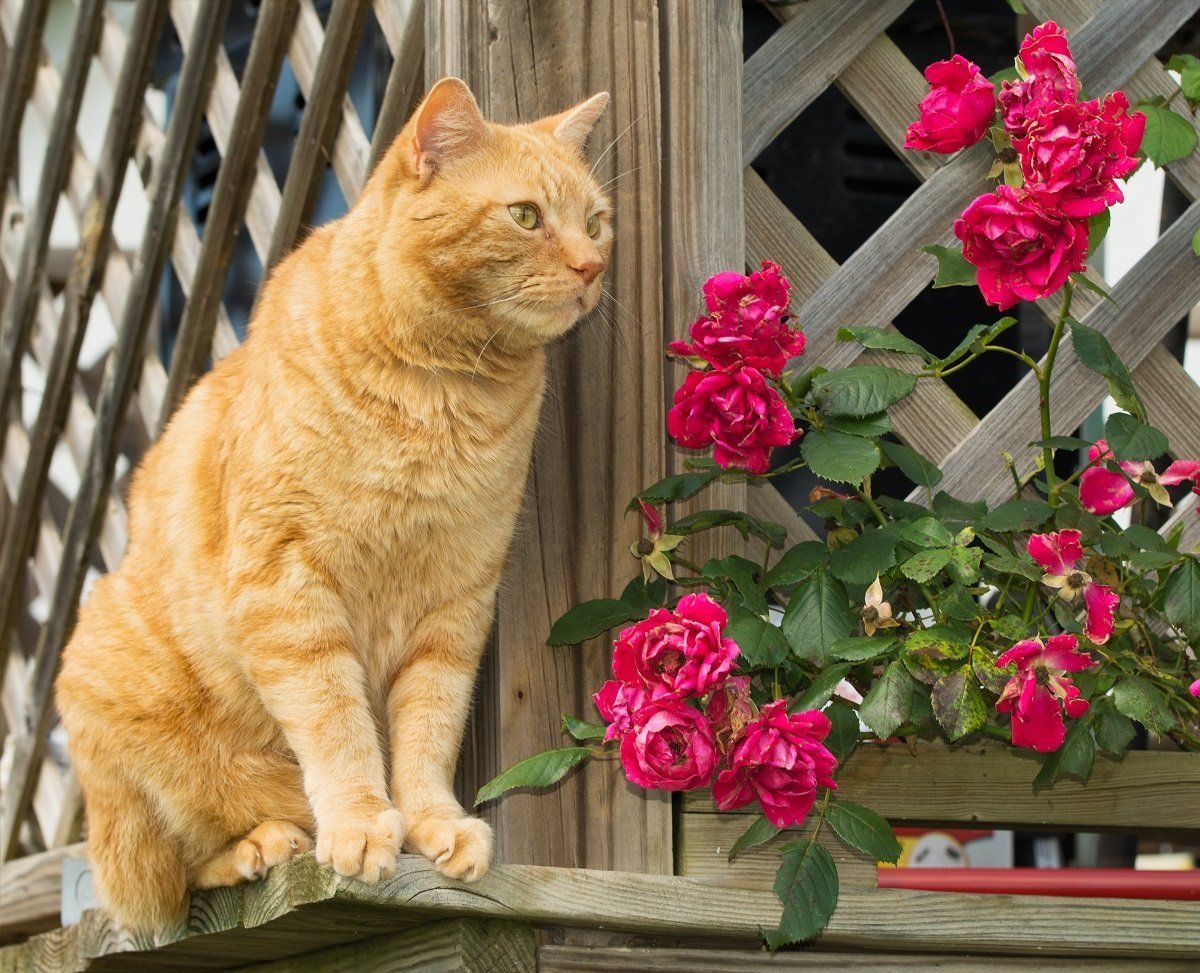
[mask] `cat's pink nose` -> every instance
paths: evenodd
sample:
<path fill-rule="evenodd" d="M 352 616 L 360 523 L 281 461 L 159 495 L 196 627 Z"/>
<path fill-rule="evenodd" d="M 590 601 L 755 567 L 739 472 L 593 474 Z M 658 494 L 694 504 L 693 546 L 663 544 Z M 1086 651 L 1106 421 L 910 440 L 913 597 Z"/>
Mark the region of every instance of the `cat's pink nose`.
<path fill-rule="evenodd" d="M 585 259 L 579 262 L 572 264 L 572 268 L 579 273 L 585 285 L 590 285 L 604 268 L 604 264 L 598 260 Z"/>

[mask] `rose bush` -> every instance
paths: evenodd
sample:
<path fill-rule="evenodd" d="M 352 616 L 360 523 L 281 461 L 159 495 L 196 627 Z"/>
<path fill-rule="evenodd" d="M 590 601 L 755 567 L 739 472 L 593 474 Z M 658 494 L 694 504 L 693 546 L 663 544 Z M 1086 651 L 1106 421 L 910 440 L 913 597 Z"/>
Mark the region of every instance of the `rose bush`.
<path fill-rule="evenodd" d="M 705 313 L 669 352 L 689 365 L 666 419 L 681 467 L 632 499 L 645 530 L 631 547 L 633 579 L 618 596 L 581 603 L 554 623 L 550 644 L 576 645 L 619 629 L 610 655 L 613 677 L 593 696 L 602 724 L 564 715 L 564 729 L 579 745 L 530 756 L 481 789 L 478 800 L 491 800 L 510 787 L 553 784 L 579 763 L 615 745 L 627 780 L 641 787 L 680 792 L 710 786 L 718 810 L 754 807 L 754 820 L 730 850 L 730 858 L 804 823 L 803 834 L 780 846 L 781 925 L 765 935 L 773 947 L 819 933 L 836 904 L 836 867 L 818 838 L 826 825 L 849 846 L 880 861 L 895 861 L 900 849 L 885 819 L 835 793 L 838 773 L 861 747 L 892 739 L 997 740 L 1045 755 L 1033 787 L 1047 789 L 1066 776 L 1087 780 L 1099 753 L 1120 758 L 1142 728 L 1200 751 L 1200 557 L 1182 541 L 1184 517 L 1162 532 L 1145 523 L 1146 512 L 1200 490 L 1200 458 L 1178 457 L 1164 467 L 1168 438 L 1151 426 L 1132 378 L 1102 333 L 1070 315 L 1074 287 L 1100 288 L 1082 274 L 1139 151 L 1161 164 L 1162 154 L 1120 92 L 1079 103 L 1080 84 L 1065 32 L 1049 22 L 1029 33 L 996 105 L 991 84 L 961 56 L 929 67 L 930 91 L 908 136 L 913 146 L 949 152 L 989 137 L 998 154 L 991 176 L 1002 180 L 968 205 L 953 229 L 963 248 L 927 247 L 939 260 L 935 286 L 974 285 L 996 307 L 1060 296 L 1043 359 L 997 341 L 1017 322 L 1012 316 L 971 328 L 948 355 L 937 355 L 893 329 L 848 325 L 837 339 L 909 357 L 909 368 L 857 363 L 832 370 L 799 358 L 806 344 L 790 307 L 791 287 L 777 264 L 715 274 L 704 287 Z M 1041 437 L 1024 457 L 1004 455 L 1013 484 L 1011 497 L 957 497 L 937 488 L 944 475 L 933 461 L 894 439 L 889 411 L 923 381 L 943 379 L 993 353 L 1019 358 L 1038 384 Z M 707 488 L 722 481 L 756 484 L 800 469 L 816 479 L 805 510 L 825 526 L 824 538 L 788 544 L 785 528 L 741 510 L 697 509 Z M 1094 443 L 1051 426 L 1052 379 L 1060 343 L 1069 337 L 1080 365 L 1102 375 L 1118 407 Z M 748 541 L 734 553 L 696 563 L 695 536 L 730 528 Z M 878 494 L 877 470 L 911 486 L 901 498 Z M 800 438 L 798 450 L 782 462 L 772 453 Z"/>

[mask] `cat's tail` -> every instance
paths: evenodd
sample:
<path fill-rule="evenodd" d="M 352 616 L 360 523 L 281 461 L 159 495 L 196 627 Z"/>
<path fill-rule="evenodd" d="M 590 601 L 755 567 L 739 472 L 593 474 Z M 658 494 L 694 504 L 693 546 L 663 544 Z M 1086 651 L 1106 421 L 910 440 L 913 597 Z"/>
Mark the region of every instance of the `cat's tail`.
<path fill-rule="evenodd" d="M 139 789 L 113 776 L 87 782 L 85 789 L 88 832 L 88 853 L 98 898 L 123 927 L 135 932 L 144 932 L 173 925 L 186 918 L 187 903 L 186 872 L 177 846 L 165 829 L 153 805 Z"/>

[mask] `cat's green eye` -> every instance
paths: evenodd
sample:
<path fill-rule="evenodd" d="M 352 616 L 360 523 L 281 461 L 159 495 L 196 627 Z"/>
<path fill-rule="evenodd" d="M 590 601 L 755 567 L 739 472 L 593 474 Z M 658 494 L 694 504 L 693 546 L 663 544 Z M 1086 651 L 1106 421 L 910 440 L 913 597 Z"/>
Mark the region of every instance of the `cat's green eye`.
<path fill-rule="evenodd" d="M 594 238 L 598 237 L 600 230 L 600 218 L 598 213 L 594 213 L 587 218 L 586 227 L 586 231 L 589 237 Z"/>
<path fill-rule="evenodd" d="M 510 214 L 516 223 L 527 230 L 533 230 L 540 224 L 539 210 L 531 203 L 518 203 L 508 206 Z"/>

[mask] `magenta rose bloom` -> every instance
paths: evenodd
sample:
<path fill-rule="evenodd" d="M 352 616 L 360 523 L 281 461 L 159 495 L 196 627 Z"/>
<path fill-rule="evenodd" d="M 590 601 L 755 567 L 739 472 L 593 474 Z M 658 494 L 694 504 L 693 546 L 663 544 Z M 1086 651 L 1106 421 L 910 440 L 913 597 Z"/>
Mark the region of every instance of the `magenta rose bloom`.
<path fill-rule="evenodd" d="M 1001 184 L 994 192 L 979 196 L 968 206 L 954 226 L 955 235 L 963 242 L 963 256 L 978 269 L 977 282 L 987 302 L 1002 311 L 1023 300 L 1037 300 L 1059 289 L 1072 273 L 1084 269 L 1088 245 L 1088 229 L 1085 221 L 1061 218 L 1040 206 L 1035 197 Z"/>
<path fill-rule="evenodd" d="M 648 700 L 654 700 L 673 695 L 667 687 L 660 685 L 649 687 L 638 685 L 631 685 L 615 680 L 608 680 L 593 697 L 596 707 L 605 721 L 609 723 L 604 739 L 608 741 L 621 739 L 632 725 L 633 714 L 644 706 Z"/>
<path fill-rule="evenodd" d="M 1153 499 L 1165 506 L 1171 503 L 1166 488 L 1188 482 L 1195 484 L 1200 480 L 1200 460 L 1175 460 L 1160 475 L 1150 462 L 1123 461 L 1117 464 L 1122 472 L 1109 469 L 1105 462 L 1114 459 L 1106 441 L 1102 438 L 1089 447 L 1089 460 L 1091 464 L 1080 476 L 1079 493 L 1082 506 L 1091 513 L 1102 516 L 1113 513 L 1133 503 L 1137 498 L 1131 480 L 1148 491 Z M 1194 491 L 1200 493 L 1200 484 Z"/>
<path fill-rule="evenodd" d="M 728 613 L 705 593 L 684 596 L 673 611 L 664 608 L 656 609 L 644 620 L 622 631 L 616 641 L 613 658 L 613 674 L 627 685 L 662 686 L 674 693 L 686 696 L 703 696 L 725 681 L 741 651 L 736 643 L 722 635 Z"/>
<path fill-rule="evenodd" d="M 931 89 L 919 105 L 920 118 L 907 128 L 905 148 L 944 153 L 950 153 L 974 144 L 983 138 L 995 114 L 995 88 L 975 64 L 957 54 L 949 59 L 930 64 L 924 72 Z"/>
<path fill-rule="evenodd" d="M 1195 680 L 1189 688 L 1190 694 L 1197 697 L 1200 697 L 1200 679 Z"/>
<path fill-rule="evenodd" d="M 1011 742 L 1015 746 L 1032 748 L 1039 752 L 1052 752 L 1062 746 L 1066 733 L 1063 713 L 1072 718 L 1080 718 L 1090 707 L 1067 674 L 1082 671 L 1096 664 L 1087 653 L 1077 651 L 1078 639 L 1073 634 L 1051 636 L 1044 645 L 1039 638 L 1019 642 L 997 659 L 997 666 L 1002 668 L 1015 664 L 1018 670 L 1005 687 L 996 705 L 997 712 L 1012 714 Z"/>
<path fill-rule="evenodd" d="M 1072 602 L 1082 593 L 1087 618 L 1084 633 L 1090 641 L 1098 645 L 1106 643 L 1113 632 L 1116 610 L 1120 602 L 1120 596 L 1108 586 L 1097 583 L 1079 566 L 1084 558 L 1080 531 L 1075 529 L 1063 529 L 1055 532 L 1031 535 L 1027 545 L 1028 554 L 1046 571 L 1041 583 L 1058 590 L 1063 601 Z"/>
<path fill-rule="evenodd" d="M 714 802 L 721 811 L 743 806 L 757 798 L 767 819 L 778 828 L 799 825 L 809 813 L 814 802 L 817 786 L 837 787 L 832 777 L 838 761 L 823 744 L 831 728 L 828 718 L 814 710 L 788 715 L 784 699 L 766 705 L 754 720 L 747 724 L 741 738 L 735 743 L 727 768 L 720 773 L 713 787 Z"/>
<path fill-rule="evenodd" d="M 691 372 L 674 396 L 674 404 L 667 416 L 667 431 L 681 446 L 698 449 L 714 446 L 713 458 L 720 467 L 746 470 L 757 475 L 769 470 L 771 449 L 791 443 L 797 437 L 794 421 L 780 395 L 757 369 L 744 367 L 733 371 Z"/>
<path fill-rule="evenodd" d="M 1064 103 L 1044 111 L 1029 128 L 1026 137 L 1013 140 L 1020 157 L 1027 191 L 1037 196 L 1043 205 L 1073 218 L 1084 218 L 1096 215 L 1124 198 L 1115 181 L 1131 174 L 1140 162 L 1137 156 L 1144 132 L 1146 117 L 1139 113 L 1128 115 L 1129 102 L 1123 92 L 1113 92 L 1103 99 L 1080 103 Z"/>
<path fill-rule="evenodd" d="M 753 709 L 750 694 L 750 680 L 748 676 L 732 676 L 713 692 L 705 711 L 716 737 L 721 754 L 727 754 L 753 716 Z"/>
<path fill-rule="evenodd" d="M 1041 25 L 1025 37 L 1018 55 L 1028 77 L 1003 83 L 998 98 L 1002 118 L 1006 129 L 1014 139 L 1024 138 L 1031 126 L 1036 123 L 1042 112 L 1062 104 L 1075 103 L 1080 87 L 1076 67 L 1067 44 L 1065 32 L 1052 20 Z"/>
<path fill-rule="evenodd" d="M 631 726 L 622 739 L 620 749 L 621 760 L 627 777 L 632 783 L 645 788 L 672 791 L 690 790 L 708 785 L 712 780 L 718 761 L 717 747 L 712 728 L 704 714 L 676 697 L 664 697 L 647 702 L 633 714 Z"/>

